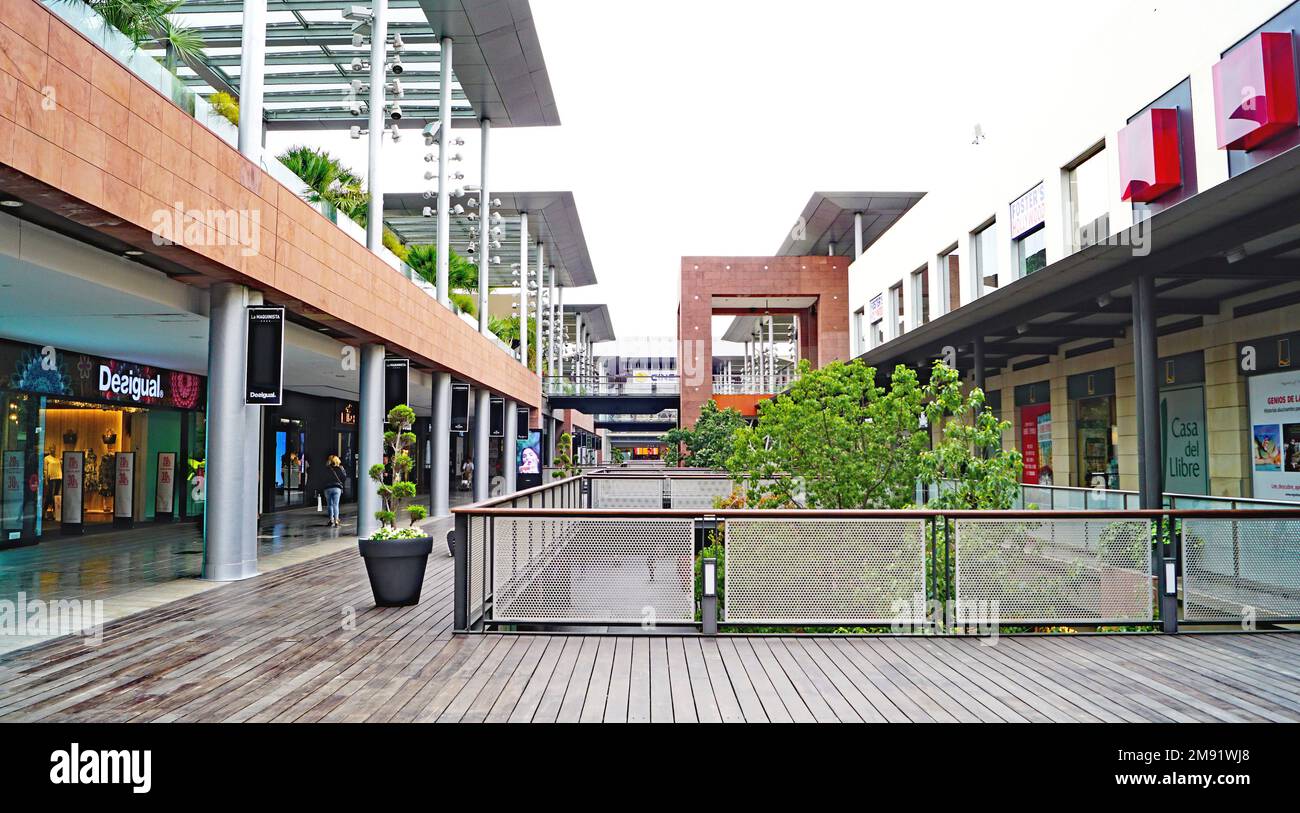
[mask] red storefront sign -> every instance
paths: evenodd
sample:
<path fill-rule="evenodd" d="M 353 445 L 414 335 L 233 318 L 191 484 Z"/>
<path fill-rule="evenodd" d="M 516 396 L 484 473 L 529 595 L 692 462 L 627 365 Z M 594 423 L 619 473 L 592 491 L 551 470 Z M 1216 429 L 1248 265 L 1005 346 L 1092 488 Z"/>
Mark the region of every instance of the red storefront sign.
<path fill-rule="evenodd" d="M 1215 98 L 1217 142 L 1220 149 L 1251 150 L 1295 127 L 1300 119 L 1298 115 L 1296 74 L 1292 32 L 1263 32 L 1237 46 L 1212 67 Z"/>
<path fill-rule="evenodd" d="M 1139 115 L 1118 133 L 1119 158 L 1122 199 L 1140 203 L 1151 202 L 1182 185 L 1178 114 L 1177 108 L 1151 108 Z"/>
<path fill-rule="evenodd" d="M 1044 468 L 1050 473 L 1051 426 L 1050 403 L 1032 406 L 1025 406 L 1020 408 L 1020 449 L 1023 460 L 1022 482 L 1030 485 L 1050 484 L 1050 475 L 1043 483 Z"/>

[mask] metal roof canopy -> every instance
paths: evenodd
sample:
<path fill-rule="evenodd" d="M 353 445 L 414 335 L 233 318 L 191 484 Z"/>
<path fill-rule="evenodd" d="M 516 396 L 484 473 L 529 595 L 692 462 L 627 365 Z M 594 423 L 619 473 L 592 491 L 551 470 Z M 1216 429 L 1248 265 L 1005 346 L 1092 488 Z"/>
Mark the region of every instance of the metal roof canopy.
<path fill-rule="evenodd" d="M 608 308 L 606 304 L 566 304 L 563 309 L 566 317 L 566 335 L 567 337 L 567 326 L 570 322 L 576 326 L 576 318 L 571 319 L 567 317 L 581 315 L 583 325 L 591 335 L 590 341 L 594 342 L 611 341 L 616 338 Z"/>
<path fill-rule="evenodd" d="M 1088 247 L 1002 287 L 858 356 L 887 375 L 896 363 L 922 367 L 941 355 L 943 346 L 956 346 L 961 357 L 973 356 L 973 339 L 983 337 L 990 362 L 986 374 L 998 374 L 1001 365 L 1017 370 L 1046 363 L 1066 344 L 1074 345 L 1065 352 L 1085 353 L 1106 347 L 1125 335 L 1131 323 L 1131 282 L 1139 272 L 1155 277 L 1160 336 L 1201 326 L 1205 316 L 1217 314 L 1223 300 L 1300 281 L 1300 152 L 1297 148 L 1152 216 L 1144 226 L 1156 249 L 1147 256 L 1135 256 L 1133 246 L 1103 243 Z M 1234 312 L 1239 316 L 1300 301 L 1300 291 L 1272 296 L 1257 304 L 1236 305 Z M 1231 264 L 1225 254 L 1245 249 L 1249 256 Z"/>
<path fill-rule="evenodd" d="M 492 255 L 501 257 L 501 262 L 490 266 L 489 285 L 493 287 L 517 287 L 511 266 L 520 262 L 519 229 L 519 213 L 526 210 L 529 214 L 530 252 L 530 267 L 536 267 L 536 242 L 540 241 L 546 245 L 546 264 L 557 267 L 557 285 L 570 288 L 596 284 L 596 278 L 572 192 L 492 192 L 492 198 L 501 200 L 501 206 L 492 208 L 503 215 L 501 249 L 492 249 Z M 426 198 L 423 192 L 384 194 L 385 223 L 408 244 L 436 244 L 436 198 Z M 469 219 L 466 215 L 453 216 L 450 223 L 451 249 L 469 259 L 468 246 L 473 243 L 477 251 L 477 241 L 470 238 L 469 227 L 478 221 Z M 453 200 L 453 205 L 471 197 L 478 197 L 478 193 L 470 193 Z M 425 206 L 434 209 L 435 215 L 427 218 L 421 214 Z"/>
<path fill-rule="evenodd" d="M 433 31 L 453 38 L 453 71 L 480 117 L 490 119 L 493 127 L 554 126 L 561 123 L 528 0 L 418 0 Z M 458 120 L 453 126 L 474 126 Z"/>
<path fill-rule="evenodd" d="M 863 250 L 871 245 L 917 202 L 924 196 L 925 192 L 815 192 L 804 208 L 796 225 L 782 242 L 775 256 L 817 256 L 828 255 L 831 242 L 835 244 L 835 255 L 852 257 L 855 247 L 855 213 L 863 213 Z"/>
<path fill-rule="evenodd" d="M 560 123 L 527 0 L 475 3 L 467 14 L 459 0 L 389 0 L 389 34 L 400 34 L 405 45 L 400 55 L 404 71 L 399 77 L 403 87 L 403 129 L 418 129 L 438 118 L 438 89 L 442 79 L 440 37 L 446 31 L 455 41 L 452 97 L 454 126 L 473 127 L 486 115 L 497 128 Z M 368 70 L 353 72 L 349 65 L 354 58 L 368 59 L 370 46 L 352 46 L 352 22 L 342 16 L 351 5 L 369 9 L 369 3 L 344 0 L 267 0 L 267 41 L 264 110 L 267 130 L 347 129 L 366 120 L 350 112 L 352 80 L 368 81 Z M 196 67 L 177 66 L 181 79 L 202 93 L 209 87 L 238 94 L 243 0 L 185 0 L 175 13 L 203 37 L 209 57 Z M 162 56 L 162 48 L 152 48 L 153 55 Z M 437 17 L 436 30 L 429 22 Z M 545 99 L 545 115 L 539 112 Z"/>
<path fill-rule="evenodd" d="M 760 340 L 766 341 L 768 333 L 766 322 L 767 316 L 761 315 L 736 316 L 721 337 L 724 341 L 743 343 L 754 339 L 755 334 L 759 334 Z M 778 341 L 792 341 L 795 335 L 795 314 L 773 314 L 769 317 L 773 320 L 773 333 Z"/>

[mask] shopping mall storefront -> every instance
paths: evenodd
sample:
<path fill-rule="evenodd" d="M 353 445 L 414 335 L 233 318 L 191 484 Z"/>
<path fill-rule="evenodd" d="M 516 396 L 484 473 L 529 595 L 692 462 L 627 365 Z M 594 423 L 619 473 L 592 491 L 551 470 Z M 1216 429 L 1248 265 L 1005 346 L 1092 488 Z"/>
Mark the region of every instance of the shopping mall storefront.
<path fill-rule="evenodd" d="M 50 534 L 73 535 L 143 523 L 201 519 L 204 493 L 204 377 L 191 373 L 168 370 L 123 360 L 0 340 L 0 401 L 4 415 L 0 443 L 0 548 L 36 543 Z"/>

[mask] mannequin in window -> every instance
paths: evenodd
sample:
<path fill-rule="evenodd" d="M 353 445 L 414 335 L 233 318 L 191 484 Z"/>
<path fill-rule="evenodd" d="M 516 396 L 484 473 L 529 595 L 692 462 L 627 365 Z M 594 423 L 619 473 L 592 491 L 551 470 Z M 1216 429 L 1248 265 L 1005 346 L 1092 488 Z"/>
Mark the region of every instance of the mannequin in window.
<path fill-rule="evenodd" d="M 43 459 L 43 474 L 45 485 L 44 491 L 47 516 L 52 519 L 56 516 L 56 498 L 61 497 L 62 487 L 62 461 L 53 448 L 48 448 Z"/>

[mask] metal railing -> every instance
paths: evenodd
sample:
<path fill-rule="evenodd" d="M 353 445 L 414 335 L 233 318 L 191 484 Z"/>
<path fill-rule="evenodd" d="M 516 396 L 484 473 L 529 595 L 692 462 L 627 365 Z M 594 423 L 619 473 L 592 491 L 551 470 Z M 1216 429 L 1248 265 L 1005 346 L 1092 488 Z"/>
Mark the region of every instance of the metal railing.
<path fill-rule="evenodd" d="M 792 627 L 959 634 L 972 628 L 1112 627 L 1176 631 L 1179 624 L 1300 623 L 1300 509 L 1026 510 L 761 510 L 714 508 L 742 485 L 720 472 L 679 469 L 644 470 L 598 469 L 499 499 L 456 509 L 456 630 L 579 625 L 701 626 L 696 555 L 706 544 L 722 548 L 721 627 Z"/>
<path fill-rule="evenodd" d="M 546 376 L 543 381 L 546 396 L 567 395 L 590 396 L 657 395 L 678 395 L 680 391 L 680 380 L 676 374 L 664 373 L 648 377 L 628 376 Z"/>
<path fill-rule="evenodd" d="M 1013 508 L 1031 510 L 1134 510 L 1140 508 L 1140 495 L 1137 491 L 1049 485 L 1021 484 L 1018 497 L 1013 504 Z M 1175 510 L 1243 510 L 1294 509 L 1295 503 L 1236 497 L 1226 497 L 1165 492 L 1163 496 L 1163 507 Z M 918 505 L 926 504 L 924 489 L 918 483 L 916 500 Z M 939 492 L 956 486 L 950 481 L 942 481 L 936 486 Z"/>
<path fill-rule="evenodd" d="M 714 375 L 712 382 L 712 394 L 731 395 L 770 395 L 785 392 L 798 378 L 797 374 L 789 373 L 783 373 L 775 375 Z"/>

